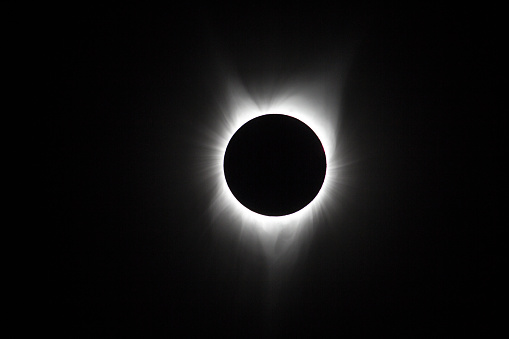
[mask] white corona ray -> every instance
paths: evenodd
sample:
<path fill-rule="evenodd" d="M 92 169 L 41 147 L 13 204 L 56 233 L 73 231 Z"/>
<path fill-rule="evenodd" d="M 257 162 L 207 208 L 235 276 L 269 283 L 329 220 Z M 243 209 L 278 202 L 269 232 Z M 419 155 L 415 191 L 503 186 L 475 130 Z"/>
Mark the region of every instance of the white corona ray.
<path fill-rule="evenodd" d="M 225 85 L 226 97 L 220 101 L 220 107 L 214 112 L 213 123 L 208 132 L 202 139 L 201 172 L 205 187 L 213 192 L 210 206 L 210 215 L 219 232 L 233 232 L 240 235 L 243 245 L 248 245 L 255 250 L 261 249 L 269 258 L 277 260 L 284 254 L 294 256 L 306 235 L 330 212 L 336 212 L 342 179 L 342 169 L 341 146 L 338 142 L 340 123 L 340 86 L 337 73 L 329 73 L 298 78 L 281 85 L 274 92 L 274 86 L 270 87 L 271 95 L 250 94 L 237 78 L 230 77 Z M 302 209 L 292 214 L 283 216 L 267 216 L 256 213 L 243 206 L 232 194 L 226 182 L 223 170 L 223 161 L 226 148 L 231 138 L 240 127 L 252 119 L 265 114 L 283 114 L 299 119 L 312 129 L 319 138 L 326 154 L 327 166 L 325 178 L 321 189 L 313 201 Z M 254 93 L 265 93 L 270 84 L 258 83 L 254 89 Z"/>

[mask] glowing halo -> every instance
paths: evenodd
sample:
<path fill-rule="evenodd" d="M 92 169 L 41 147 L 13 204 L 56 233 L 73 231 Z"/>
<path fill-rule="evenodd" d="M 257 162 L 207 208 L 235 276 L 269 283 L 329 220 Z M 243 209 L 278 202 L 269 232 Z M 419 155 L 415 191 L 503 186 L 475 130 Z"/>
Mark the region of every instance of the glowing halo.
<path fill-rule="evenodd" d="M 249 94 L 241 83 L 230 78 L 227 85 L 227 97 L 218 111 L 213 121 L 214 125 L 203 138 L 203 153 L 201 168 L 206 187 L 211 190 L 212 194 L 209 212 L 214 223 L 221 225 L 220 230 L 228 232 L 237 230 L 243 240 L 260 243 L 266 254 L 274 258 L 291 249 L 293 245 L 300 242 L 303 233 L 310 232 L 313 228 L 325 215 L 336 212 L 338 204 L 337 199 L 342 180 L 341 172 L 342 164 L 340 150 L 338 143 L 339 127 L 339 86 L 330 74 L 307 81 L 294 81 L 290 84 L 281 86 L 278 92 L 269 96 Z M 321 190 L 313 200 L 302 209 L 292 214 L 281 216 L 267 216 L 256 213 L 243 206 L 234 196 L 227 185 L 223 170 L 223 161 L 226 148 L 230 139 L 239 128 L 253 118 L 267 114 L 284 114 L 300 120 L 313 130 L 323 145 L 327 161 L 326 175 Z M 260 89 L 265 88 L 261 84 Z"/>

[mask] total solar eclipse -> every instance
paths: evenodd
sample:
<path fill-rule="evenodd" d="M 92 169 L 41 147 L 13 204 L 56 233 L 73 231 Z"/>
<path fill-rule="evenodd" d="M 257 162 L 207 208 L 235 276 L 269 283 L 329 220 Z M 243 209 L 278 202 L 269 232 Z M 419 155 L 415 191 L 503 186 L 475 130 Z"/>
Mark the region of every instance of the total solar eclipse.
<path fill-rule="evenodd" d="M 291 214 L 300 210 L 309 204 L 316 196 L 320 190 L 325 178 L 327 164 L 324 149 L 320 140 L 311 128 L 298 119 L 283 114 L 268 114 L 260 116 L 249 121 L 239 128 L 230 140 L 225 152 L 223 165 L 225 178 L 228 186 L 235 198 L 244 206 L 254 212 L 269 216 L 281 216 Z"/>

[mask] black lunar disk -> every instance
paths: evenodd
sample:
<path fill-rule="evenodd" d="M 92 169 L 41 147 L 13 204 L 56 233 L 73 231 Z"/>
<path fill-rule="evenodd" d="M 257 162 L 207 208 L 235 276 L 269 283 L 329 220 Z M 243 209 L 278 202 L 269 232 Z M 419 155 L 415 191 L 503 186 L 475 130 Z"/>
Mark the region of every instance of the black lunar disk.
<path fill-rule="evenodd" d="M 321 189 L 326 174 L 326 159 L 323 147 L 318 137 L 306 124 L 295 118 L 286 115 L 276 114 L 269 114 L 254 118 L 238 129 L 229 142 L 224 156 L 224 171 L 227 184 L 233 194 L 239 202 L 247 208 L 257 213 L 270 216 L 280 216 L 293 213 L 303 208 L 311 202 Z"/>

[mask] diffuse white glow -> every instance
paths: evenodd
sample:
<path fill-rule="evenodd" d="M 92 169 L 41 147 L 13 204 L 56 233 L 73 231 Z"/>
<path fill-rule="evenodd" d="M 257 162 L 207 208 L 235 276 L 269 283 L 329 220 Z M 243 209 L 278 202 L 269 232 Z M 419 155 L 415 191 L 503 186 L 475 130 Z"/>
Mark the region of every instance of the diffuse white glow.
<path fill-rule="evenodd" d="M 212 190 L 213 197 L 210 206 L 211 217 L 220 232 L 239 232 L 245 245 L 256 248 L 260 245 L 266 255 L 272 259 L 278 259 L 284 254 L 292 256 L 296 253 L 304 235 L 309 233 L 326 214 L 334 212 L 338 205 L 337 199 L 342 180 L 341 170 L 342 166 L 340 147 L 338 143 L 340 110 L 339 103 L 340 88 L 337 75 L 329 73 L 325 75 L 302 78 L 283 85 L 277 91 L 269 96 L 257 95 L 250 95 L 239 81 L 232 77 L 226 85 L 227 96 L 216 114 L 212 131 L 203 137 L 203 151 L 201 171 L 206 179 L 205 187 Z M 320 139 L 326 153 L 327 167 L 324 183 L 320 191 L 313 201 L 302 209 L 290 215 L 276 217 L 261 215 L 246 208 L 232 194 L 226 182 L 223 170 L 224 154 L 229 141 L 235 132 L 244 124 L 254 118 L 266 114 L 283 114 L 297 118 L 310 127 Z M 263 92 L 264 84 L 259 84 L 259 89 Z"/>

